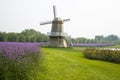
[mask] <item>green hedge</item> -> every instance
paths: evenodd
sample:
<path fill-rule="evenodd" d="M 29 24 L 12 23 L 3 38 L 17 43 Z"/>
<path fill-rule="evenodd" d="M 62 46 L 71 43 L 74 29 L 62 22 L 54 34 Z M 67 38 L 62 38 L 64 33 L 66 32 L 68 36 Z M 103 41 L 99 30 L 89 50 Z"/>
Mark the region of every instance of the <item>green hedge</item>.
<path fill-rule="evenodd" d="M 101 60 L 113 62 L 120 63 L 120 50 L 112 50 L 108 49 L 110 50 L 102 49 L 88 48 L 84 50 L 84 54 L 86 58 L 92 59 Z"/>

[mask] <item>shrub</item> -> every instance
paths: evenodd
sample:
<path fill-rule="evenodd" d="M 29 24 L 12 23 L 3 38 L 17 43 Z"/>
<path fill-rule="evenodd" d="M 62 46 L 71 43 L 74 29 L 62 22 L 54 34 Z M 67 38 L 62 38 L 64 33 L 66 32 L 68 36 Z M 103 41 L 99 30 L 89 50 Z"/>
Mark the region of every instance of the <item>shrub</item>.
<path fill-rule="evenodd" d="M 92 48 L 88 48 L 84 50 L 84 56 L 87 58 L 91 59 L 95 59 L 107 61 L 113 62 L 120 63 L 120 50 L 116 50 L 104 49 L 98 49 Z"/>

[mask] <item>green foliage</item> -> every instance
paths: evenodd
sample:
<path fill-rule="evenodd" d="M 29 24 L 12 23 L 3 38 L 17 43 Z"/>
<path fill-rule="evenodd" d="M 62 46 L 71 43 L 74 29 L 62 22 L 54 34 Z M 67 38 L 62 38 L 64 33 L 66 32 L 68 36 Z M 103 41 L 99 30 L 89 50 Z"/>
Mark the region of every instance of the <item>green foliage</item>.
<path fill-rule="evenodd" d="M 101 36 L 97 35 L 95 36 L 95 40 L 100 40 L 104 39 L 104 36 L 102 34 Z"/>
<path fill-rule="evenodd" d="M 105 40 L 111 41 L 110 42 L 119 40 L 119 37 L 115 35 L 112 34 L 110 35 L 106 37 L 105 36 Z"/>
<path fill-rule="evenodd" d="M 102 49 L 88 48 L 89 49 L 85 49 L 84 52 L 85 57 L 92 59 L 96 59 L 101 60 L 113 62 L 120 63 L 120 51 L 118 50 L 110 50 Z"/>
<path fill-rule="evenodd" d="M 47 42 L 48 41 L 48 37 L 44 34 L 43 34 L 40 32 L 33 29 L 26 29 L 24 30 L 20 33 L 9 32 L 9 33 L 4 32 L 0 32 L 0 42 Z M 88 39 L 83 37 L 73 38 L 70 40 L 74 43 L 106 43 L 120 45 L 120 38 L 116 35 L 110 34 L 112 35 L 109 35 L 105 37 L 102 35 L 96 35 L 94 39 Z"/>
<path fill-rule="evenodd" d="M 12 42 L 17 42 L 19 38 L 17 33 L 12 32 L 12 33 L 7 34 L 7 41 Z"/>
<path fill-rule="evenodd" d="M 32 54 L 28 54 L 30 55 L 24 55 L 23 57 L 24 61 L 20 62 L 8 59 L 9 58 L 4 57 L 0 58 L 0 80 L 38 80 L 38 79 L 37 75 L 38 76 L 40 72 L 40 65 L 39 67 L 40 59 L 40 55 Z"/>
<path fill-rule="evenodd" d="M 3 32 L 0 32 L 0 41 L 8 41 L 7 38 L 7 33 Z"/>
<path fill-rule="evenodd" d="M 19 38 L 19 42 L 25 42 L 26 40 L 26 39 L 24 35 L 20 35 Z"/>
<path fill-rule="evenodd" d="M 21 35 L 25 36 L 25 40 L 26 38 L 25 42 L 44 42 L 48 41 L 48 39 L 46 35 L 34 30 L 35 29 L 25 29 L 25 30 L 21 32 Z"/>
<path fill-rule="evenodd" d="M 0 42 L 47 42 L 48 40 L 47 36 L 46 35 L 39 32 L 40 31 L 36 31 L 33 29 L 26 29 L 24 30 L 20 33 L 8 32 L 10 33 L 0 32 Z"/>
<path fill-rule="evenodd" d="M 96 35 L 94 39 L 88 39 L 83 37 L 73 38 L 72 37 L 72 42 L 75 43 L 104 43 L 115 44 L 119 45 L 118 44 L 120 45 L 120 38 L 116 35 L 111 34 L 111 35 L 106 36 L 106 37 L 102 35 Z"/>

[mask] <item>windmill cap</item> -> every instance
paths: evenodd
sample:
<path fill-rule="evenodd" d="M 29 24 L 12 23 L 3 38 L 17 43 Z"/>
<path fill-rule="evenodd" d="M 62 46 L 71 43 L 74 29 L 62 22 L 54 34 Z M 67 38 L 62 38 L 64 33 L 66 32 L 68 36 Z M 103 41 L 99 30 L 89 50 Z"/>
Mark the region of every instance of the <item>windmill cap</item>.
<path fill-rule="evenodd" d="M 55 18 L 52 22 L 53 23 L 57 23 L 55 24 L 59 23 L 57 24 L 63 24 L 63 20 L 60 18 Z"/>

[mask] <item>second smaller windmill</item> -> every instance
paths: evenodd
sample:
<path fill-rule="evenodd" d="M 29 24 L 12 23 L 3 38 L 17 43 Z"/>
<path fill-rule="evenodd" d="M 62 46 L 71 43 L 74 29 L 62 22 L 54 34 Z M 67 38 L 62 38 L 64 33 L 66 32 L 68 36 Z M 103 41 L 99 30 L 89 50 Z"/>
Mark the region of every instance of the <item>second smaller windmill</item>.
<path fill-rule="evenodd" d="M 40 23 L 40 25 L 42 25 L 51 24 L 52 22 L 52 27 L 51 32 L 48 32 L 47 34 L 49 37 L 48 46 L 53 47 L 68 47 L 72 45 L 72 43 L 70 37 L 68 37 L 67 33 L 64 33 L 63 24 L 65 23 L 63 22 L 70 21 L 70 19 L 63 19 L 63 20 L 60 18 L 56 17 L 56 8 L 54 5 L 53 8 L 54 17 L 53 21 L 48 21 Z"/>

